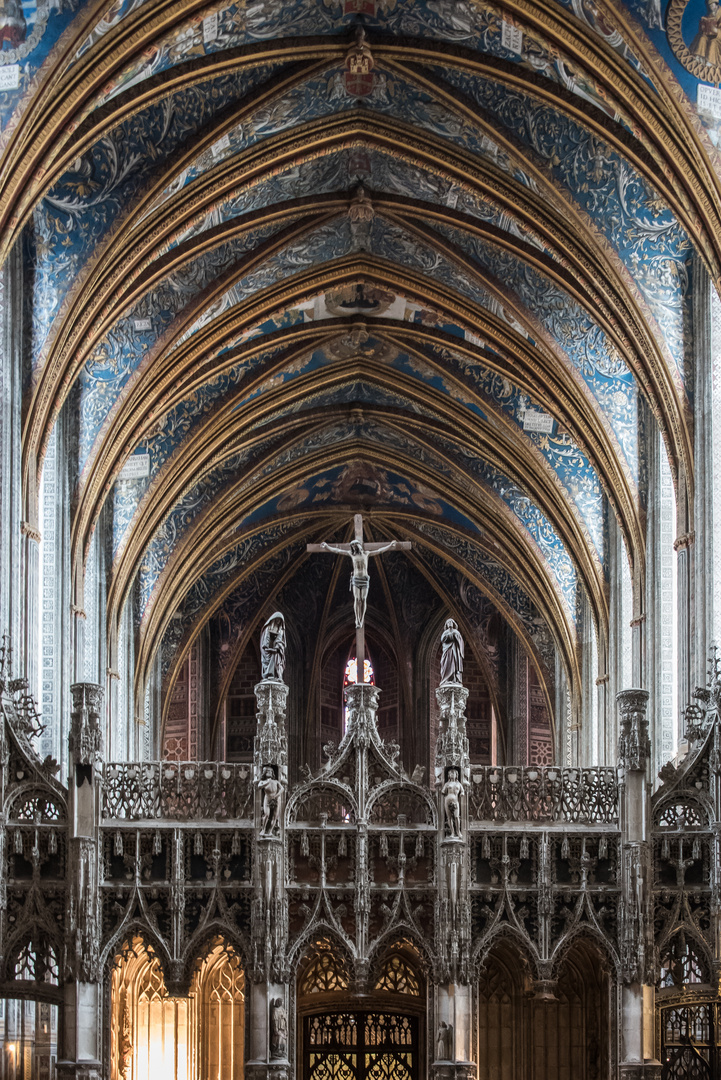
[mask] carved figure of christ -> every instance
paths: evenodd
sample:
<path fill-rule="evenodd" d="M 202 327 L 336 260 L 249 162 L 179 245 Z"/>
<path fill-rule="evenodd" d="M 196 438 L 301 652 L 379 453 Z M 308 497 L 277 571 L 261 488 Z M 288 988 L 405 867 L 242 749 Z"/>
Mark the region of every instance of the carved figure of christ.
<path fill-rule="evenodd" d="M 350 556 L 352 563 L 352 571 L 350 581 L 350 588 L 353 593 L 356 634 L 357 682 L 365 682 L 365 650 L 364 623 L 369 585 L 368 562 L 369 557 L 393 550 L 409 550 L 412 546 L 410 541 L 400 541 L 364 543 L 362 515 L 358 514 L 354 516 L 355 535 L 353 540 L 346 544 L 331 545 L 325 542 L 307 545 L 307 552 L 312 553 L 323 552 Z"/>

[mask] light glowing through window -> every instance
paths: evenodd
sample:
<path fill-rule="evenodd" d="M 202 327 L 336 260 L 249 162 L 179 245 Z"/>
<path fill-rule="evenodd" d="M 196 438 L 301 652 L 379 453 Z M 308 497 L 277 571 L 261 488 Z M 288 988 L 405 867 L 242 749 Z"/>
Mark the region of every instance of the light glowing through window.
<path fill-rule="evenodd" d="M 348 662 L 345 669 L 343 685 L 344 689 L 349 685 L 357 683 L 357 657 L 351 657 Z M 364 668 L 365 682 L 375 684 L 374 670 L 370 661 L 367 657 L 364 661 Z M 347 719 L 348 709 L 344 702 L 343 713 L 343 734 L 345 734 L 347 727 Z"/>
<path fill-rule="evenodd" d="M 344 678 L 344 688 L 350 684 L 354 684 L 358 682 L 357 673 L 357 660 L 354 656 L 348 662 L 346 666 Z M 364 682 L 374 683 L 374 675 L 373 668 L 367 657 L 364 661 Z"/>

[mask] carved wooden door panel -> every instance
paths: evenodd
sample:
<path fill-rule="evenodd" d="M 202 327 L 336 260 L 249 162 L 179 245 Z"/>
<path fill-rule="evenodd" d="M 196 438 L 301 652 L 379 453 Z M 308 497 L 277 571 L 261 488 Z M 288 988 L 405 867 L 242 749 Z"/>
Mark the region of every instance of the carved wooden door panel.
<path fill-rule="evenodd" d="M 678 1004 L 661 1010 L 662 1056 L 663 1068 L 661 1080 L 721 1080 L 718 1040 L 717 1006 L 710 1003 L 682 1006 Z"/>
<path fill-rule="evenodd" d="M 323 1013 L 304 1018 L 304 1080 L 417 1080 L 419 1051 L 418 1042 L 418 1021 L 416 1017 L 380 1012 L 347 1012 L 343 1013 Z"/>

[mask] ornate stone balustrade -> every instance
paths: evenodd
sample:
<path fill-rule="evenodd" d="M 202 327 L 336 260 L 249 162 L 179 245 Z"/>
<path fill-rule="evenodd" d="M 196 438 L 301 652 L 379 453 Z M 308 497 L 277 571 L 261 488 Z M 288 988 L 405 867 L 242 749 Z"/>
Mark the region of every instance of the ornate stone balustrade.
<path fill-rule="evenodd" d="M 554 767 L 472 766 L 469 790 L 469 817 L 471 822 L 551 822 L 584 824 L 589 823 L 616 823 L 618 819 L 618 779 L 616 768 L 602 767 L 583 769 Z"/>
<path fill-rule="evenodd" d="M 105 822 L 123 820 L 130 821 L 151 820 L 232 822 L 249 818 L 253 810 L 252 768 L 250 764 L 229 764 L 220 762 L 191 762 L 155 761 L 151 762 L 113 762 L 104 764 L 102 771 L 102 817 Z"/>

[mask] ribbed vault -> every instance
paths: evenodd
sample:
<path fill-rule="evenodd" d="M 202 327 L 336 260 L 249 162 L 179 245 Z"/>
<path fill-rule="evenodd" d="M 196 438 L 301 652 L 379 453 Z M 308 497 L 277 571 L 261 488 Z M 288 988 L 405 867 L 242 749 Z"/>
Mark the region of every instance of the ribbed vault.
<path fill-rule="evenodd" d="M 647 39 L 620 8 L 599 4 L 597 21 L 554 4 L 379 0 L 360 18 L 350 4 L 319 0 L 220 7 L 148 0 L 105 16 L 104 5 L 86 5 L 65 29 L 36 73 L 33 93 L 19 100 L 3 135 L 0 249 L 25 244 L 33 367 L 26 386 L 23 440 L 24 518 L 34 528 L 49 437 L 63 410 L 77 409 L 77 460 L 69 542 L 75 607 L 83 610 L 85 573 L 101 528 L 110 536 L 106 621 L 110 669 L 130 604 L 136 715 L 141 715 L 151 681 L 159 683 L 164 716 L 173 681 L 197 639 L 211 641 L 219 614 L 233 605 L 236 635 L 224 658 L 217 702 L 251 636 L 286 588 L 322 589 L 326 624 L 339 570 L 323 582 L 306 572 L 305 542 L 344 534 L 360 509 L 378 537 L 413 539 L 411 565 L 473 638 L 472 594 L 499 614 L 531 657 L 553 714 L 558 670 L 563 673 L 575 719 L 581 706 L 582 620 L 592 623 L 602 673 L 609 645 L 609 518 L 615 517 L 629 563 L 636 616 L 640 615 L 646 572 L 646 424 L 662 431 L 687 526 L 693 494 L 693 389 L 689 384 L 688 290 L 695 263 L 718 280 L 721 261 L 721 192 L 709 135 Z M 393 603 L 383 616 L 392 634 Z M 134 458 L 142 475 L 127 479 Z"/>

